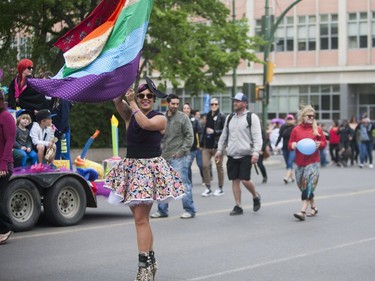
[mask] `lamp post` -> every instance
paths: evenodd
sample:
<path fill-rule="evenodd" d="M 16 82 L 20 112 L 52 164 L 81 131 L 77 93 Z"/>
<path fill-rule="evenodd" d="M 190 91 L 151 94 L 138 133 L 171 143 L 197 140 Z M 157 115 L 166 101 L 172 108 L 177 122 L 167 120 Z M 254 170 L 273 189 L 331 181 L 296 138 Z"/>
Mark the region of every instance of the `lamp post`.
<path fill-rule="evenodd" d="M 234 97 L 236 95 L 237 89 L 237 67 L 236 65 L 233 69 L 232 78 L 232 85 L 233 83 L 232 90 L 232 96 Z M 236 13 L 235 15 L 236 7 L 236 1 L 234 0 L 232 2 L 232 20 L 233 24 L 235 24 L 236 18 Z"/>
<path fill-rule="evenodd" d="M 287 7 L 279 17 L 275 23 L 271 23 L 271 19 L 269 9 L 269 0 L 266 0 L 265 5 L 264 28 L 264 40 L 267 42 L 264 49 L 264 61 L 265 63 L 263 69 L 263 79 L 264 93 L 264 97 L 262 101 L 262 124 L 264 128 L 266 128 L 268 119 L 268 107 L 270 91 L 269 81 L 267 80 L 267 76 L 269 65 L 270 60 L 269 59 L 269 55 L 271 48 L 271 46 L 274 41 L 274 35 L 278 26 L 284 18 L 286 14 L 290 11 L 290 9 L 303 0 L 297 0 Z"/>

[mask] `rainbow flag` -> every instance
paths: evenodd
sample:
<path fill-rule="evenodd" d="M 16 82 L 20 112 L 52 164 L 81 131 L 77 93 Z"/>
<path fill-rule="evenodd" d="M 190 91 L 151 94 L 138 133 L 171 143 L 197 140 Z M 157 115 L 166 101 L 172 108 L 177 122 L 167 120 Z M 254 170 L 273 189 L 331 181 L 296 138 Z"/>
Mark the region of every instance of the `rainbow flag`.
<path fill-rule="evenodd" d="M 101 102 L 111 100 L 123 94 L 135 81 L 139 68 L 139 63 L 153 3 L 153 0 L 103 0 L 85 20 L 68 32 L 54 44 L 64 52 L 65 64 L 55 77 L 51 79 L 28 79 L 29 85 L 39 92 L 52 97 L 56 97 L 77 102 Z"/>

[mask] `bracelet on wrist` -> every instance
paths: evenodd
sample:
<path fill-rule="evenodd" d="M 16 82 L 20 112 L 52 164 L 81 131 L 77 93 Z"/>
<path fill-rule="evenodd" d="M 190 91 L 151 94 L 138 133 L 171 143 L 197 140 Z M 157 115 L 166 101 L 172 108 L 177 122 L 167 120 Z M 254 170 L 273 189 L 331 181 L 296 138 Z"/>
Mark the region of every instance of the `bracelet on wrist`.
<path fill-rule="evenodd" d="M 136 109 L 138 110 L 133 111 L 132 115 L 133 115 L 137 114 L 140 110 L 141 109 Z"/>

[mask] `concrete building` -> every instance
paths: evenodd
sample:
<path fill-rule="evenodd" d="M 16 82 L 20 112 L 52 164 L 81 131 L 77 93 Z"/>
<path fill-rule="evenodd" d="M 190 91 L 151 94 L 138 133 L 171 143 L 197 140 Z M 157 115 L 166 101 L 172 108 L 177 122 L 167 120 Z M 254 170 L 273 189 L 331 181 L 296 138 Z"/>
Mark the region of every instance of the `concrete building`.
<path fill-rule="evenodd" d="M 291 9 L 282 20 L 276 31 L 273 49 L 269 58 L 275 65 L 274 78 L 271 84 L 270 99 L 268 107 L 268 119 L 283 117 L 288 113 L 296 113 L 300 104 L 312 104 L 317 111 L 317 120 L 324 122 L 329 122 L 333 119 L 349 119 L 354 115 L 358 117 L 366 112 L 371 119 L 375 119 L 375 0 L 303 0 Z M 261 19 L 265 12 L 265 0 L 235 0 L 235 14 L 237 18 L 248 17 L 251 35 L 261 34 Z M 251 83 L 262 84 L 263 65 L 242 61 L 237 69 L 237 83 L 238 91 L 242 90 L 243 83 Z M 227 92 L 211 96 L 220 98 L 221 107 L 224 112 L 230 112 L 232 108 L 231 95 L 231 89 L 233 84 L 232 73 L 228 73 L 224 79 L 227 86 Z M 270 13 L 277 19 L 295 0 L 269 0 Z M 184 100 L 191 103 L 192 107 L 204 111 L 204 97 L 190 97 L 182 88 L 180 94 Z M 263 107 L 259 101 L 249 107 L 260 115 Z M 234 0 L 223 0 L 230 10 Z M 263 59 L 263 52 L 258 52 L 259 58 Z"/>

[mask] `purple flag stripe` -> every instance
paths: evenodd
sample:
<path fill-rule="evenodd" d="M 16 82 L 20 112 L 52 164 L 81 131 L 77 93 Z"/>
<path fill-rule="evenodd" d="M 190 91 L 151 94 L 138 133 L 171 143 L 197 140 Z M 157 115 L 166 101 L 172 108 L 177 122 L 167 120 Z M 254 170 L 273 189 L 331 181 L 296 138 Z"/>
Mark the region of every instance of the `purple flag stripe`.
<path fill-rule="evenodd" d="M 124 94 L 128 88 L 130 88 L 135 81 L 138 71 L 141 52 L 139 52 L 135 59 L 129 63 L 110 72 L 103 73 L 98 75 L 92 74 L 77 78 L 68 77 L 63 79 L 27 79 L 30 86 L 39 92 L 47 96 L 60 98 L 74 102 L 85 102 L 92 103 L 109 101 Z"/>

